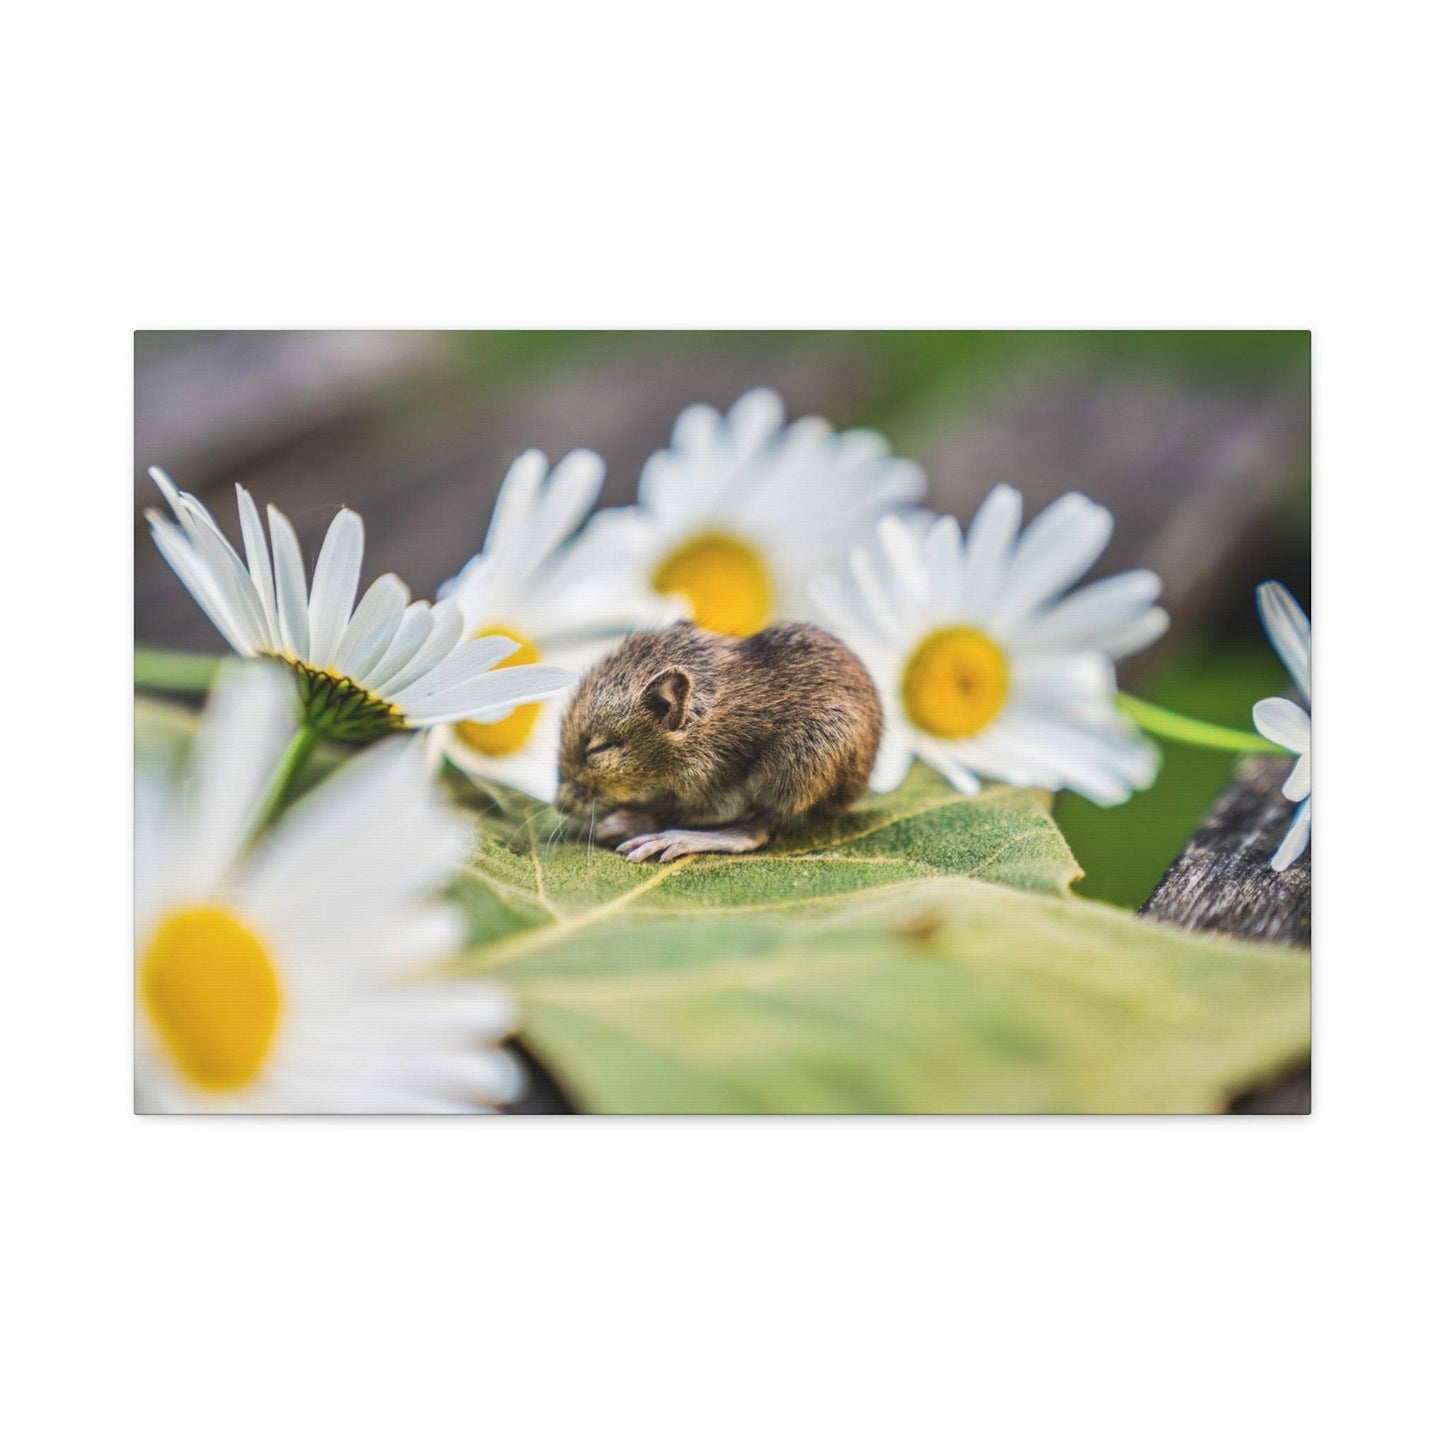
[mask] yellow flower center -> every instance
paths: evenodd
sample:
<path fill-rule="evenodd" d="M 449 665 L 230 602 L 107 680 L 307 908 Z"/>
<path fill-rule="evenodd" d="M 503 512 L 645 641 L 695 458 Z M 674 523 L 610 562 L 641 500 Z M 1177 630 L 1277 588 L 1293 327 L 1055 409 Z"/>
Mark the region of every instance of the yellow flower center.
<path fill-rule="evenodd" d="M 527 703 L 517 707 L 503 719 L 491 723 L 466 721 L 456 724 L 456 732 L 465 745 L 478 753 L 495 757 L 507 756 L 518 751 L 526 744 L 540 715 L 542 703 Z M 540 652 L 530 640 L 510 628 L 490 625 L 478 632 L 476 636 L 506 636 L 519 644 L 518 650 L 497 666 L 501 668 L 540 662 Z"/>
<path fill-rule="evenodd" d="M 682 594 L 691 605 L 694 620 L 705 629 L 741 636 L 756 632 L 767 624 L 773 611 L 773 586 L 764 562 L 751 545 L 725 533 L 703 533 L 688 540 L 673 551 L 656 567 L 651 584 L 660 594 Z"/>
<path fill-rule="evenodd" d="M 1000 712 L 1008 694 L 1008 665 L 1004 654 L 994 642 L 979 631 L 965 627 L 948 627 L 929 634 L 912 653 L 903 672 L 902 695 L 909 718 L 922 730 L 939 737 L 954 739 L 973 736 L 984 730 Z"/>
<path fill-rule="evenodd" d="M 224 908 L 208 905 L 170 912 L 153 934 L 139 966 L 138 997 L 179 1072 L 196 1088 L 211 1092 L 235 1091 L 252 1082 L 260 1072 L 274 1041 L 283 1003 L 278 976 L 267 949 L 258 937 Z"/>

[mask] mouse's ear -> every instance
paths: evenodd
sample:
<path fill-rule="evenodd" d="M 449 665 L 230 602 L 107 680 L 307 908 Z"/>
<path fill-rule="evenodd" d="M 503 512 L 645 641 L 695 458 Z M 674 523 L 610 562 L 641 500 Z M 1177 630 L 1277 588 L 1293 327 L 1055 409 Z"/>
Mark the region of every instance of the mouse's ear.
<path fill-rule="evenodd" d="M 670 669 L 655 676 L 646 686 L 643 693 L 643 705 L 669 731 L 681 729 L 686 721 L 688 704 L 692 693 L 692 678 L 688 673 L 677 669 Z"/>

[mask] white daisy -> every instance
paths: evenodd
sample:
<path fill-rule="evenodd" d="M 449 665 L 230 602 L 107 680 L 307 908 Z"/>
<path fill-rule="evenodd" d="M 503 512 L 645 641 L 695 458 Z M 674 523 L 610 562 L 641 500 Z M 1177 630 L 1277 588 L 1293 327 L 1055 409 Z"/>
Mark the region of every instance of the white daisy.
<path fill-rule="evenodd" d="M 822 418 L 805 418 L 785 426 L 782 402 L 773 392 L 757 389 L 739 399 L 725 418 L 709 406 L 690 406 L 677 419 L 670 449 L 651 456 L 641 473 L 638 506 L 604 514 L 594 525 L 606 528 L 616 557 L 625 559 L 641 586 L 685 600 L 699 626 L 744 636 L 775 620 L 811 617 L 810 581 L 840 569 L 852 547 L 869 534 L 881 514 L 922 497 L 926 480 L 917 464 L 890 456 L 884 439 L 869 430 L 835 433 Z"/>
<path fill-rule="evenodd" d="M 158 467 L 150 470 L 180 525 L 151 510 L 147 514 L 157 546 L 230 646 L 243 657 L 270 656 L 286 662 L 297 678 L 305 718 L 325 737 L 361 740 L 398 728 L 425 728 L 556 695 L 576 679 L 557 666 L 535 664 L 494 671 L 519 645 L 502 636 L 466 639 L 463 616 L 455 604 L 412 602 L 406 586 L 392 573 L 378 578 L 356 605 L 363 550 L 363 525 L 358 514 L 343 508 L 331 524 L 318 558 L 308 599 L 302 555 L 294 529 L 283 514 L 269 506 L 270 546 L 250 494 L 236 486 L 246 553 L 244 564 L 206 509 L 195 497 L 179 491 Z"/>
<path fill-rule="evenodd" d="M 604 464 L 593 452 L 576 451 L 563 458 L 549 476 L 546 457 L 535 449 L 518 458 L 505 478 L 481 552 L 438 594 L 459 609 L 465 636 L 501 635 L 511 639 L 518 648 L 501 667 L 549 662 L 580 674 L 633 628 L 667 620 L 678 612 L 649 590 L 638 587 L 629 569 L 619 566 L 606 523 L 571 541 L 596 499 L 603 480 Z M 495 780 L 549 802 L 556 793 L 558 744 L 563 701 L 500 708 L 436 730 L 437 745 L 458 766 L 473 776 Z"/>
<path fill-rule="evenodd" d="M 984 501 L 965 538 L 952 516 L 913 526 L 896 517 L 882 519 L 873 547 L 854 549 L 846 575 L 819 583 L 813 591 L 825 620 L 869 665 L 882 697 L 887 722 L 871 785 L 880 792 L 898 787 L 915 755 L 935 768 L 962 792 L 976 792 L 982 775 L 1023 786 L 1072 789 L 1101 804 L 1116 804 L 1154 780 L 1157 754 L 1116 709 L 1113 659 L 1140 649 L 1167 629 L 1167 615 L 1154 604 L 1162 585 L 1152 573 L 1135 570 L 1063 595 L 1101 555 L 1113 528 L 1109 511 L 1074 493 L 1061 497 L 1020 533 L 1021 498 L 1012 488 L 998 487 Z"/>
<path fill-rule="evenodd" d="M 270 776 L 294 729 L 291 689 L 277 669 L 233 665 L 221 673 L 183 783 L 141 767 L 136 788 L 136 1105 L 139 1112 L 461 1112 L 508 1102 L 520 1092 L 521 1072 L 513 1058 L 492 1046 L 515 1022 L 509 995 L 481 981 L 408 981 L 407 974 L 446 960 L 465 939 L 459 912 L 433 897 L 469 855 L 471 830 L 444 803 L 417 746 L 398 737 L 362 754 L 300 801 L 249 854 L 244 850 Z"/>
<path fill-rule="evenodd" d="M 1311 731 L 1310 622 L 1288 590 L 1276 582 L 1266 582 L 1257 589 L 1258 606 L 1270 641 L 1298 688 L 1306 706 L 1281 698 L 1270 698 L 1257 703 L 1252 714 L 1259 734 L 1298 755 L 1298 761 L 1281 789 L 1285 798 L 1300 805 L 1271 863 L 1275 871 L 1283 871 L 1296 861 L 1309 845 L 1311 834 Z"/>

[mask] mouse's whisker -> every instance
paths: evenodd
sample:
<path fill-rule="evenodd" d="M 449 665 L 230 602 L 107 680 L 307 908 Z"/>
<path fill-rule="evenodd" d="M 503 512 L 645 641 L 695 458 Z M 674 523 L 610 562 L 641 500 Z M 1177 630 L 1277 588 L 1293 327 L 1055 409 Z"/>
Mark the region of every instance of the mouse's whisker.
<path fill-rule="evenodd" d="M 529 830 L 537 818 L 547 811 L 549 805 L 543 804 L 542 806 L 524 818 L 508 836 L 505 846 L 510 846 L 516 838 L 518 834 L 525 829 Z"/>

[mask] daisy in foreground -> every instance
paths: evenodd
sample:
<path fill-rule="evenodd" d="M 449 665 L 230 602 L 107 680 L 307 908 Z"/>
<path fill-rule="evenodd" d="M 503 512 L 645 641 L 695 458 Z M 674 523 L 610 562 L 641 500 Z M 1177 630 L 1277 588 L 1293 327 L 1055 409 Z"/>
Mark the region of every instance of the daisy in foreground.
<path fill-rule="evenodd" d="M 236 486 L 247 560 L 243 563 L 202 503 L 177 489 L 159 468 L 150 470 L 177 519 L 174 523 L 155 510 L 146 513 L 160 551 L 230 646 L 243 657 L 272 656 L 289 665 L 299 685 L 304 722 L 313 736 L 363 741 L 394 729 L 425 728 L 555 696 L 576 680 L 571 673 L 551 665 L 529 664 L 497 671 L 497 665 L 517 652 L 520 644 L 505 636 L 466 638 L 463 616 L 455 604 L 412 602 L 406 586 L 392 573 L 378 578 L 356 604 L 363 549 L 363 525 L 358 514 L 343 508 L 331 524 L 318 558 L 308 600 L 302 553 L 294 530 L 284 514 L 269 506 L 270 547 L 254 501 L 243 487 Z"/>
<path fill-rule="evenodd" d="M 569 453 L 550 473 L 543 453 L 529 450 L 514 463 L 505 478 L 481 552 L 439 593 L 459 610 L 466 636 L 503 636 L 517 645 L 501 668 L 548 662 L 580 674 L 633 628 L 673 619 L 679 611 L 647 588 L 638 587 L 628 569 L 619 566 L 605 527 L 571 541 L 596 499 L 605 472 L 601 458 L 586 450 Z M 498 781 L 548 802 L 556 795 L 561 701 L 502 707 L 438 728 L 431 734 L 446 757 L 471 776 Z"/>
<path fill-rule="evenodd" d="M 883 699 L 886 726 L 872 781 L 874 790 L 887 792 L 899 786 L 916 755 L 965 793 L 977 792 L 981 775 L 1022 786 L 1074 790 L 1100 804 L 1115 805 L 1154 780 L 1156 751 L 1117 710 L 1113 660 L 1146 646 L 1167 629 L 1167 615 L 1154 604 L 1162 585 L 1153 573 L 1135 570 L 1064 594 L 1100 556 L 1113 529 L 1109 511 L 1074 493 L 1058 499 L 1020 533 L 1022 499 L 1012 488 L 998 487 L 985 499 L 965 538 L 955 518 L 938 516 L 924 529 L 890 516 L 879 523 L 874 546 L 854 550 L 846 575 L 818 583 L 813 593 L 826 621 L 868 664 Z"/>
<path fill-rule="evenodd" d="M 1283 698 L 1269 698 L 1255 705 L 1253 716 L 1258 733 L 1298 756 L 1298 761 L 1281 789 L 1285 798 L 1300 805 L 1271 863 L 1275 871 L 1283 871 L 1296 861 L 1309 845 L 1311 833 L 1311 733 L 1310 622 L 1293 597 L 1280 583 L 1270 581 L 1257 588 L 1258 608 L 1272 645 L 1292 677 L 1304 701 L 1305 707 Z"/>
<path fill-rule="evenodd" d="M 703 404 L 688 408 L 677 419 L 670 449 L 650 457 L 640 477 L 638 506 L 601 513 L 592 527 L 605 532 L 617 564 L 624 558 L 640 586 L 684 602 L 700 627 L 736 635 L 748 635 L 779 619 L 798 619 L 812 616 L 809 583 L 842 567 L 851 548 L 868 536 L 880 515 L 922 498 L 926 479 L 917 464 L 890 456 L 883 438 L 864 429 L 837 433 L 822 418 L 807 417 L 785 426 L 782 401 L 769 390 L 754 390 L 740 398 L 725 417 Z"/>
<path fill-rule="evenodd" d="M 405 975 L 444 961 L 465 938 L 462 918 L 432 895 L 468 857 L 469 829 L 445 809 L 416 746 L 397 738 L 362 754 L 296 805 L 253 852 L 244 852 L 271 775 L 293 728 L 290 686 L 274 668 L 232 666 L 220 674 L 184 784 L 139 769 L 136 798 L 136 1108 L 143 1113 L 469 1112 L 510 1101 L 520 1092 L 521 1072 L 509 1055 L 491 1046 L 515 1022 L 509 995 L 486 982 L 406 982 Z"/>

